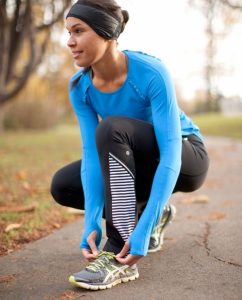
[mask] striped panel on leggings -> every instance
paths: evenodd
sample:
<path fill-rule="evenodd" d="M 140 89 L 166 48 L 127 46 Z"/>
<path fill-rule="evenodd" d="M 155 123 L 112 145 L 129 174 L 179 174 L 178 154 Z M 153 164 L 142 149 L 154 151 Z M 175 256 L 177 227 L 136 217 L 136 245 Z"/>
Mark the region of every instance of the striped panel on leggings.
<path fill-rule="evenodd" d="M 126 241 L 129 237 L 134 228 L 136 219 L 136 206 L 135 183 L 134 176 L 127 166 L 111 153 L 109 153 L 109 163 L 110 181 L 110 185 L 112 204 L 112 221 L 114 226 L 118 231 L 124 241 Z"/>

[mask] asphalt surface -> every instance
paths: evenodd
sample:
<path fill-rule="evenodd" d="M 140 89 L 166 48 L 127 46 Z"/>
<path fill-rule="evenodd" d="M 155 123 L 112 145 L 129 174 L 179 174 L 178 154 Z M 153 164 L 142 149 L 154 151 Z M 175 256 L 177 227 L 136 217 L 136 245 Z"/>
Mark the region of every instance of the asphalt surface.
<path fill-rule="evenodd" d="M 193 193 L 186 194 L 180 193 L 173 195 L 170 202 L 177 207 L 177 216 L 175 220 L 166 232 L 163 250 L 157 253 L 151 254 L 141 260 L 139 264 L 140 278 L 132 282 L 120 284 L 111 289 L 97 292 L 87 291 L 71 286 L 67 280 L 68 275 L 80 270 L 86 265 L 81 255 L 78 247 L 83 226 L 83 220 L 72 223 L 44 238 L 26 245 L 23 249 L 0 258 L 0 299 L 13 300 L 34 300 L 42 299 L 46 300 L 59 299 L 116 299 L 143 299 L 156 300 L 160 299 L 173 300 L 179 299 L 210 300 L 221 300 L 242 299 L 242 141 L 221 138 L 207 137 L 206 142 L 211 160 L 210 168 L 207 181 L 202 188 Z"/>

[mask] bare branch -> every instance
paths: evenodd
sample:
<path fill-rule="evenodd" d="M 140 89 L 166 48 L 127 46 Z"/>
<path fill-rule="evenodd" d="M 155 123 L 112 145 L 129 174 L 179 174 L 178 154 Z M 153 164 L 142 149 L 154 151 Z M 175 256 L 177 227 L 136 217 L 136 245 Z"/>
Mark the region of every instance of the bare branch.
<path fill-rule="evenodd" d="M 16 83 L 16 85 L 11 89 L 7 91 L 1 91 L 0 94 L 0 105 L 2 105 L 10 99 L 17 95 L 19 92 L 25 85 L 26 84 L 32 69 L 32 66 L 30 62 L 29 65 L 27 65 Z"/>
<path fill-rule="evenodd" d="M 11 34 L 10 32 L 11 39 L 9 45 L 9 56 L 8 67 L 6 75 L 6 82 L 12 79 L 14 70 L 14 66 L 15 66 L 18 59 L 19 54 L 22 48 L 25 37 L 27 34 L 29 26 L 31 26 L 31 20 L 30 22 L 31 14 L 31 9 L 30 0 L 28 0 L 21 6 L 21 4 L 19 0 L 17 2 L 17 3 L 14 17 L 11 28 Z M 19 11 L 22 10 L 25 9 L 23 13 Z"/>
<path fill-rule="evenodd" d="M 59 21 L 63 18 L 63 15 L 66 10 L 71 3 L 71 0 L 66 0 L 61 11 L 60 11 L 52 21 L 46 24 L 42 24 L 38 26 L 37 25 L 37 30 L 40 31 L 41 31 L 50 27 L 54 24 Z"/>
<path fill-rule="evenodd" d="M 222 3 L 232 9 L 237 10 L 241 10 L 242 12 L 242 5 L 231 3 L 231 0 L 220 0 Z"/>
<path fill-rule="evenodd" d="M 71 4 L 71 0 L 52 0 L 42 1 L 20 0 L 0 0 L 0 85 L 0 106 L 15 96 L 24 86 L 30 76 L 41 62 L 42 59 L 47 47 L 50 36 L 50 29 L 55 23 L 61 20 L 66 9 Z M 33 7 L 36 7 L 38 11 L 46 12 L 46 5 L 50 5 L 54 9 L 50 15 L 51 18 L 48 24 L 36 25 L 36 18 L 42 14 L 38 15 L 33 14 Z M 26 63 L 22 60 L 23 54 L 25 55 Z M 8 10 L 8 5 L 12 9 Z"/>
<path fill-rule="evenodd" d="M 1 90 L 3 85 L 4 79 L 3 60 L 4 62 L 4 51 L 6 43 L 5 39 L 6 35 L 5 30 L 6 32 L 6 25 L 5 27 L 6 21 L 6 1 L 2 1 L 1 3 L 0 1 L 0 42 L 1 40 L 0 47 L 0 67 L 1 65 L 0 74 L 0 90 Z"/>

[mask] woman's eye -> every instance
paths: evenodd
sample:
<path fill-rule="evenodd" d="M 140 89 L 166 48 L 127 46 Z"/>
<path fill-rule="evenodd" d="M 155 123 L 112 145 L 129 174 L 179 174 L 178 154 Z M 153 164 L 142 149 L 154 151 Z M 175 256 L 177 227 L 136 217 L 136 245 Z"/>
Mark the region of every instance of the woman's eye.
<path fill-rule="evenodd" d="M 82 29 L 75 29 L 72 31 L 68 31 L 68 34 L 71 35 L 74 33 L 75 34 L 80 34 L 84 32 Z"/>

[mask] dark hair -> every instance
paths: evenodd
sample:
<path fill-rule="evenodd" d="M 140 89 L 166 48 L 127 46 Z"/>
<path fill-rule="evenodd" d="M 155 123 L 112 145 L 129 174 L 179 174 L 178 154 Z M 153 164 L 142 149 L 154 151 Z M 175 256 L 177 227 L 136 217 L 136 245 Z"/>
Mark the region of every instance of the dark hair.
<path fill-rule="evenodd" d="M 129 15 L 128 11 L 124 10 L 122 10 L 115 0 L 79 0 L 75 3 L 91 6 L 94 7 L 103 11 L 110 15 L 120 22 L 121 26 L 121 32 L 123 32 L 126 24 L 127 23 L 129 19 Z"/>

